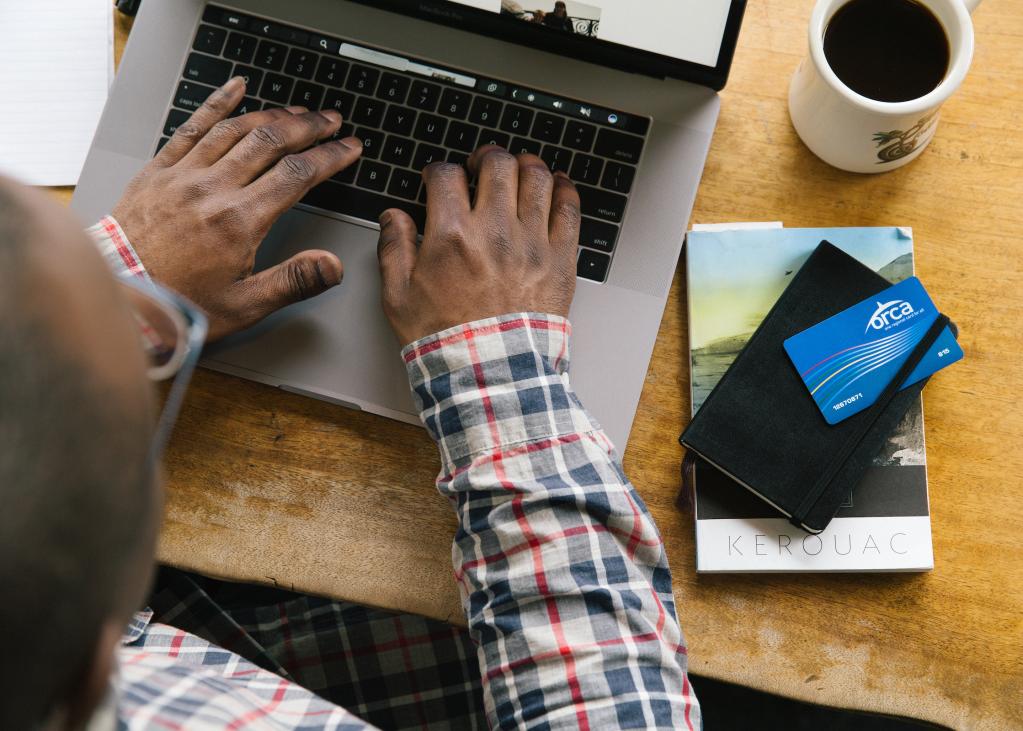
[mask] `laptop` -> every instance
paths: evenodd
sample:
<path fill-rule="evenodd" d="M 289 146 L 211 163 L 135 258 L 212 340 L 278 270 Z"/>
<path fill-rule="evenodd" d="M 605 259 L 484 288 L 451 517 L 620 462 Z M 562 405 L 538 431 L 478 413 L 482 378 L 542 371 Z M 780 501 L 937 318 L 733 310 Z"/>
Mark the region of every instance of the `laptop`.
<path fill-rule="evenodd" d="M 109 213 L 130 180 L 217 86 L 238 73 L 248 79 L 247 95 L 236 113 L 292 104 L 339 110 L 346 121 L 340 135 L 357 134 L 366 145 L 360 162 L 314 190 L 275 225 L 256 258 L 259 270 L 306 248 L 331 249 L 346 265 L 342 286 L 310 301 L 289 307 L 250 330 L 206 348 L 204 366 L 297 393 L 411 423 L 418 423 L 397 341 L 381 311 L 376 249 L 379 213 L 392 206 L 403 208 L 422 226 L 426 201 L 418 170 L 437 159 L 463 163 L 474 148 L 488 142 L 539 155 L 554 170 L 564 170 L 578 184 L 583 215 L 572 320 L 572 383 L 580 398 L 620 449 L 626 447 L 720 105 L 716 92 L 726 81 L 746 0 L 532 0 L 523 4 L 509 0 L 144 0 L 71 205 L 87 221 Z"/>

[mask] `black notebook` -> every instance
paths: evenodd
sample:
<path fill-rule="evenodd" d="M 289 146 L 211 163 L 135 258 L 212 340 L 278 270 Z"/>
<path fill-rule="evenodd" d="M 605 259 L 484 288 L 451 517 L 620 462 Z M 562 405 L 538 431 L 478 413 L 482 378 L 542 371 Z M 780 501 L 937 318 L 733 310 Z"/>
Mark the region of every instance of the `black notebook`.
<path fill-rule="evenodd" d="M 917 402 L 926 380 L 884 396 L 873 406 L 835 425 L 827 424 L 783 348 L 784 340 L 891 286 L 891 282 L 824 240 L 801 268 L 747 344 L 712 391 L 680 438 L 682 445 L 766 501 L 799 526 L 813 533 L 823 531 L 907 412 Z"/>

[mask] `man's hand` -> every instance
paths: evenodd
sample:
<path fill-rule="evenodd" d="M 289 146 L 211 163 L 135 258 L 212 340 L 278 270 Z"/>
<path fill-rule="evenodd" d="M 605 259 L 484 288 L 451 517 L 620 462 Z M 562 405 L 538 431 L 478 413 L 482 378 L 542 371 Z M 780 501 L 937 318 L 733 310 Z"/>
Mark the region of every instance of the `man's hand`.
<path fill-rule="evenodd" d="M 355 137 L 312 146 L 337 132 L 342 118 L 335 111 L 309 112 L 300 107 L 256 112 L 228 119 L 245 94 L 243 79 L 234 78 L 216 92 L 177 131 L 156 157 L 133 179 L 113 213 L 151 276 L 200 305 L 209 316 L 211 341 L 247 327 L 286 305 L 319 294 L 342 281 L 341 260 L 327 251 L 307 250 L 263 272 L 252 275 L 256 251 L 274 222 L 316 185 L 357 161 L 363 147 Z"/>
<path fill-rule="evenodd" d="M 394 208 L 382 214 L 378 253 L 382 275 L 384 309 L 402 345 L 453 326 L 505 313 L 530 311 L 567 316 L 575 289 L 576 255 L 580 221 L 580 203 L 574 184 L 561 172 L 552 176 L 542 159 L 526 154 L 516 157 L 499 148 L 489 145 L 474 152 L 468 163 L 469 171 L 479 178 L 475 206 L 470 202 L 466 173 L 459 165 L 435 163 L 424 170 L 427 193 L 427 220 L 421 245 L 417 245 L 417 229 L 410 216 Z"/>

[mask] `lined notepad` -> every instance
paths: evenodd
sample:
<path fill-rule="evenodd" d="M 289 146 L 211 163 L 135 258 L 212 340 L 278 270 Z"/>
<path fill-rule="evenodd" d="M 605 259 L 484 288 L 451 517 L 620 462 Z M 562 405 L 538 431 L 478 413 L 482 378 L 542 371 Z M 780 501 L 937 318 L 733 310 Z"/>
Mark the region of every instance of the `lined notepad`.
<path fill-rule="evenodd" d="M 0 49 L 0 133 L 0 172 L 34 185 L 73 185 L 77 182 L 105 103 L 114 72 L 112 5 L 111 0 L 49 0 L 45 2 L 12 2 L 0 2 L 0 26 L 5 32 Z"/>

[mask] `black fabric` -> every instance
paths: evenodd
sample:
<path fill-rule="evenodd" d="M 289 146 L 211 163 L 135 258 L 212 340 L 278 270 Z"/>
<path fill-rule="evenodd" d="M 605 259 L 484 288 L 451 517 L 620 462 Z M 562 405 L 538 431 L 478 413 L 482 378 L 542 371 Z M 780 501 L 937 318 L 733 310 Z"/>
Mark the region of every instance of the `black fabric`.
<path fill-rule="evenodd" d="M 828 242 L 823 240 L 798 273 L 680 437 L 681 444 L 746 486 L 790 516 L 798 515 L 801 525 L 813 532 L 823 531 L 919 395 L 927 379 L 895 393 L 877 412 L 869 408 L 833 426 L 826 423 L 783 348 L 784 340 L 891 286 L 890 282 Z M 826 476 L 819 497 L 802 506 L 805 497 Z"/>

